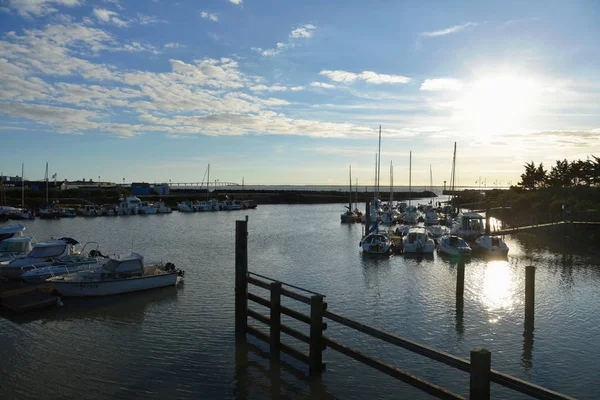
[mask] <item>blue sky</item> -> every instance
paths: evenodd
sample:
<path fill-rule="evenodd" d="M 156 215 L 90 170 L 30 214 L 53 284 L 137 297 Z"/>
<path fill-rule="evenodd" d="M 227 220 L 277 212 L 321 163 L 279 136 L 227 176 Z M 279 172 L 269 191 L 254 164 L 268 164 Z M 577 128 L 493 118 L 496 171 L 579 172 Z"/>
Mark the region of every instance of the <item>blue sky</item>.
<path fill-rule="evenodd" d="M 413 151 L 413 185 L 428 185 L 430 164 L 436 186 L 450 179 L 453 143 L 457 141 L 458 184 L 472 185 L 482 177 L 488 185 L 518 182 L 524 163 L 532 160 L 550 165 L 558 158 L 578 159 L 600 154 L 600 88 L 598 40 L 600 36 L 600 4 L 594 1 L 310 1 L 208 0 L 204 1 L 48 0 L 9 0 L 0 2 L 0 136 L 2 140 L 1 173 L 17 176 L 24 162 L 28 179 L 43 178 L 46 160 L 59 179 L 91 178 L 114 181 L 185 182 L 200 181 L 209 162 L 213 179 L 254 184 L 346 184 L 348 164 L 361 185 L 373 182 L 378 125 L 382 125 L 382 183 L 387 183 L 390 160 L 394 163 L 395 184 L 408 185 L 408 154 Z"/>

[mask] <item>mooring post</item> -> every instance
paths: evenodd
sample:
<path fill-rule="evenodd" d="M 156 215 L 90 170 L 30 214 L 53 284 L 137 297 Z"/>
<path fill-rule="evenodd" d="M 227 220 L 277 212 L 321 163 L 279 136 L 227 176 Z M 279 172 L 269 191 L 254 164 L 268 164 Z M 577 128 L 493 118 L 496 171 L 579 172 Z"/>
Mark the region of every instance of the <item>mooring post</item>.
<path fill-rule="evenodd" d="M 472 400 L 490 400 L 490 381 L 491 359 L 491 353 L 485 349 L 477 349 L 470 352 L 470 394 L 469 398 Z"/>
<path fill-rule="evenodd" d="M 248 253 L 247 238 L 248 234 L 247 229 L 248 220 L 236 221 L 235 260 L 235 266 L 236 270 L 235 277 L 235 330 L 236 334 L 245 334 L 247 329 L 247 304 L 248 282 Z"/>
<path fill-rule="evenodd" d="M 281 319 L 281 294 L 282 282 L 272 282 L 270 285 L 270 298 L 271 302 L 270 317 L 270 353 L 272 358 L 280 359 L 280 353 Z"/>
<path fill-rule="evenodd" d="M 315 375 L 320 373 L 323 368 L 322 358 L 323 344 L 323 312 L 324 310 L 323 295 L 313 295 L 311 298 L 311 315 L 309 353 L 309 369 L 310 375 Z"/>
<path fill-rule="evenodd" d="M 525 289 L 525 325 L 527 330 L 533 330 L 534 320 L 535 286 L 535 276 L 536 266 L 526 266 Z"/>
<path fill-rule="evenodd" d="M 456 294 L 456 298 L 457 302 L 461 302 L 462 304 L 464 293 L 464 282 L 465 266 L 465 262 L 463 258 L 464 257 L 460 257 L 457 268 L 457 273 Z"/>
<path fill-rule="evenodd" d="M 486 201 L 485 205 L 486 209 L 485 228 L 485 234 L 489 236 L 490 234 L 490 210 L 489 201 L 486 197 Z"/>
<path fill-rule="evenodd" d="M 370 208 L 370 200 L 366 200 L 366 207 L 365 212 L 366 212 L 365 216 L 366 220 L 365 218 L 366 223 L 365 234 L 366 235 L 370 228 L 371 219 Z"/>

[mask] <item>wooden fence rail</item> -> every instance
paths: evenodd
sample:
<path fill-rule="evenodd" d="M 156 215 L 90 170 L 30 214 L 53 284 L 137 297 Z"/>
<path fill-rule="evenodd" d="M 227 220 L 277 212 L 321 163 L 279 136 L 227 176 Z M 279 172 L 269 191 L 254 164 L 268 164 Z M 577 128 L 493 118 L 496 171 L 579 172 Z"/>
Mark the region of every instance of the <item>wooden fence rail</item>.
<path fill-rule="evenodd" d="M 491 369 L 491 353 L 485 349 L 476 349 L 471 351 L 469 361 L 367 325 L 328 310 L 322 294 L 310 291 L 247 271 L 247 221 L 236 221 L 236 255 L 235 310 L 236 334 L 250 334 L 268 344 L 271 357 L 279 360 L 281 351 L 308 365 L 310 375 L 318 375 L 324 371 L 323 352 L 327 348 L 336 351 L 436 397 L 444 399 L 462 399 L 465 398 L 448 390 L 347 346 L 322 334 L 328 328 L 325 318 L 370 336 L 470 374 L 469 399 L 490 399 L 490 386 L 492 382 L 538 399 L 564 400 L 570 397 Z M 526 324 L 533 324 L 533 280 L 535 276 L 535 267 L 527 267 L 526 280 Z M 310 306 L 310 316 L 281 305 L 281 295 Z M 282 342 L 281 332 L 309 345 L 309 354 L 304 353 Z M 309 334 L 303 333 L 280 322 L 282 314 L 309 325 Z M 270 294 L 269 300 L 248 292 L 248 284 L 268 290 Z M 269 309 L 269 317 L 248 308 L 248 300 Z M 269 334 L 247 324 L 249 317 L 269 327 Z M 303 294 L 289 288 L 293 288 L 308 294 Z"/>

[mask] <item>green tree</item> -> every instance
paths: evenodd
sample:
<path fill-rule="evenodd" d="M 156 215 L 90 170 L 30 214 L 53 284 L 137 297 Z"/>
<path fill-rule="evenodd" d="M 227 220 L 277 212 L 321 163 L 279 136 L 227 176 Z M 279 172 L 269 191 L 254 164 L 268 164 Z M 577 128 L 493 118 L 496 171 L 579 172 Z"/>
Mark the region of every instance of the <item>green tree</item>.
<path fill-rule="evenodd" d="M 546 175 L 547 173 L 541 162 L 537 168 L 532 160 L 532 163 L 527 163 L 524 165 L 525 169 L 525 173 L 521 175 L 521 182 L 517 183 L 525 189 L 535 189 L 544 186 L 546 181 Z"/>

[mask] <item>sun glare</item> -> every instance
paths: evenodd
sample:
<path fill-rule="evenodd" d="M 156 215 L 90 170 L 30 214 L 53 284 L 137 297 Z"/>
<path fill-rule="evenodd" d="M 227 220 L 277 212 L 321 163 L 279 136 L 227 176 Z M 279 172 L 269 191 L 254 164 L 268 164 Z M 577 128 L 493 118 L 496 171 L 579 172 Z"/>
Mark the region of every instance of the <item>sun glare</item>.
<path fill-rule="evenodd" d="M 474 136 L 485 137 L 498 133 L 506 133 L 525 128 L 526 123 L 531 117 L 537 102 L 538 85 L 534 79 L 522 77 L 498 75 L 479 79 L 469 85 L 463 98 L 459 101 L 460 117 L 465 129 Z"/>

